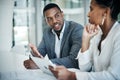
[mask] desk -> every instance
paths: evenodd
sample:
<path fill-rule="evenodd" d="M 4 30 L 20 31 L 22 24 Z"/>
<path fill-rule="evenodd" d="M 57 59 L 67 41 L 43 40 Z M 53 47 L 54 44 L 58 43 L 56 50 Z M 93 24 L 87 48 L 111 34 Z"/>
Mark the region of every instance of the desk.
<path fill-rule="evenodd" d="M 23 61 L 29 58 L 28 57 L 28 56 L 17 54 L 10 52 L 0 52 L 0 80 L 56 80 L 56 79 L 55 77 L 42 72 L 40 69 L 34 70 L 27 70 L 23 65 Z"/>

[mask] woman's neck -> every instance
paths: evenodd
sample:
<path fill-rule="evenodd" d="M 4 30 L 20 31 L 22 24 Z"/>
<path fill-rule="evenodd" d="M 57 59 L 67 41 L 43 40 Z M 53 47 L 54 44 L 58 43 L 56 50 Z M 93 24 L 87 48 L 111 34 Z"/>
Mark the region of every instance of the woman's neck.
<path fill-rule="evenodd" d="M 103 36 L 106 37 L 109 32 L 114 24 L 115 22 L 115 20 L 111 20 L 109 21 L 105 20 L 107 21 L 102 25 L 104 26 L 101 26 L 102 32 L 103 32 Z"/>

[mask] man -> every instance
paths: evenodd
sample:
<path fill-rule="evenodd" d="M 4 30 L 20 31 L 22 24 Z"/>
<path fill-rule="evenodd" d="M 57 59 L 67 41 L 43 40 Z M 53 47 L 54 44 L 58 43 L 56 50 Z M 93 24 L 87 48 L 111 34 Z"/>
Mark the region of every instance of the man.
<path fill-rule="evenodd" d="M 68 68 L 78 68 L 77 60 L 75 59 L 79 50 L 81 46 L 81 41 L 82 37 L 83 27 L 79 24 L 72 21 L 65 21 L 64 18 L 63 10 L 62 12 L 61 10 L 57 4 L 51 3 L 47 5 L 44 8 L 43 13 L 46 21 L 49 26 L 45 31 L 44 31 L 42 40 L 38 48 L 37 49 L 34 45 L 30 45 L 32 51 L 34 56 L 40 57 L 44 57 L 47 54 L 51 61 L 56 64 L 59 65 L 63 65 Z M 30 67 L 30 69 L 37 68 L 36 65 L 32 65 L 34 64 L 31 60 L 27 60 L 25 61 L 24 62 L 24 66 L 29 69 Z"/>

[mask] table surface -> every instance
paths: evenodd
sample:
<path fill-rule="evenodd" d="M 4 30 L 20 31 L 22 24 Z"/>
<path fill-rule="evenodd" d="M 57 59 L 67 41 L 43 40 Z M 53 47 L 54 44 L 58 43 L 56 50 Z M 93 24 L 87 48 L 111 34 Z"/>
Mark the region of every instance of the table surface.
<path fill-rule="evenodd" d="M 29 58 L 27 57 L 29 56 L 27 56 L 20 54 L 9 52 L 0 52 L 0 80 L 56 80 L 56 79 L 55 77 L 42 72 L 40 69 L 33 70 L 29 70 L 24 67 L 23 65 L 23 61 Z"/>

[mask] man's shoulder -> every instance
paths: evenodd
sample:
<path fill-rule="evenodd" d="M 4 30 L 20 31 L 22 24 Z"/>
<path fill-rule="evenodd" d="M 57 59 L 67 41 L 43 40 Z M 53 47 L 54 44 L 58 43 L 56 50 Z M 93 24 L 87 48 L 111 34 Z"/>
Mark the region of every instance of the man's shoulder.
<path fill-rule="evenodd" d="M 52 32 L 52 29 L 49 27 L 48 27 L 44 29 L 43 32 L 44 35 L 49 34 L 53 33 Z"/>
<path fill-rule="evenodd" d="M 66 21 L 66 26 L 68 26 L 70 30 L 71 27 L 72 29 L 75 28 L 82 29 L 84 27 L 82 25 L 76 22 L 72 21 Z"/>
<path fill-rule="evenodd" d="M 71 24 L 79 24 L 82 25 L 79 23 L 74 21 L 70 21 L 66 20 L 65 22 Z"/>
<path fill-rule="evenodd" d="M 52 28 L 48 26 L 46 26 L 43 30 L 43 32 L 48 32 L 52 30 Z"/>

